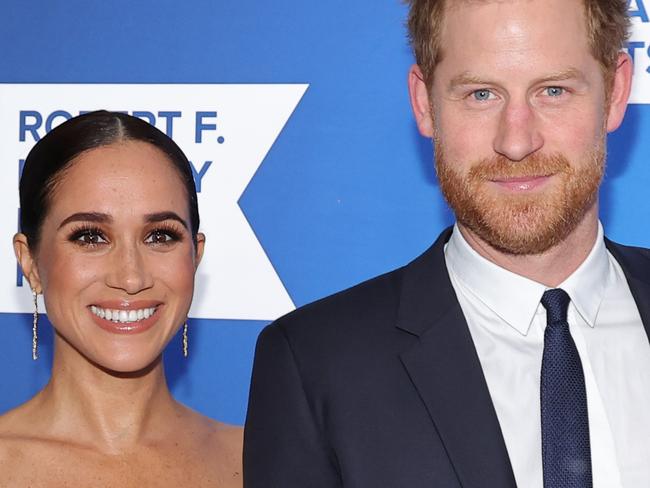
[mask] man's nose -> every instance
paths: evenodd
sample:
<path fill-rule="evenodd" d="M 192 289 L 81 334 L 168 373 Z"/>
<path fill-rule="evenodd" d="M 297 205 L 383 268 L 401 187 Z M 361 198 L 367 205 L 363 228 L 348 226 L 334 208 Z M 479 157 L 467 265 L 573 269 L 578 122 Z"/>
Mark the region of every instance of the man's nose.
<path fill-rule="evenodd" d="M 537 118 L 535 112 L 526 101 L 515 101 L 511 100 L 505 106 L 500 118 L 498 128 L 494 140 L 493 147 L 494 151 L 502 155 L 512 161 L 520 161 L 541 148 L 544 142 L 543 137 L 539 130 Z"/>
<path fill-rule="evenodd" d="M 151 287 L 153 283 L 152 276 L 149 270 L 141 250 L 137 244 L 121 244 L 119 247 L 115 248 L 111 254 L 111 258 L 109 263 L 107 263 L 110 268 L 107 273 L 106 283 L 109 287 L 124 290 L 127 294 L 132 295 Z"/>

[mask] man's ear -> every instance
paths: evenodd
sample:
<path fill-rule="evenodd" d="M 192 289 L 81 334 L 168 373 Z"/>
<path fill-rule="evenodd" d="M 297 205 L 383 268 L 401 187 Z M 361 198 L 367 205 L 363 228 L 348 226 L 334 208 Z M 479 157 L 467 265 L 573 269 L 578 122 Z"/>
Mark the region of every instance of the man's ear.
<path fill-rule="evenodd" d="M 607 118 L 607 132 L 611 132 L 617 129 L 622 123 L 625 113 L 631 89 L 633 70 L 633 64 L 630 56 L 626 53 L 619 53 L 613 81 L 610 89 L 609 104 Z"/>
<path fill-rule="evenodd" d="M 23 273 L 29 283 L 32 290 L 38 293 L 42 293 L 42 287 L 40 278 L 34 257 L 28 243 L 27 237 L 24 233 L 19 233 L 14 236 L 13 241 L 14 251 Z"/>
<path fill-rule="evenodd" d="M 409 69 L 408 80 L 408 84 L 411 106 L 420 132 L 424 137 L 432 138 L 434 133 L 433 126 L 433 121 L 431 111 L 430 95 L 424 79 L 423 73 L 418 65 L 414 65 Z"/>

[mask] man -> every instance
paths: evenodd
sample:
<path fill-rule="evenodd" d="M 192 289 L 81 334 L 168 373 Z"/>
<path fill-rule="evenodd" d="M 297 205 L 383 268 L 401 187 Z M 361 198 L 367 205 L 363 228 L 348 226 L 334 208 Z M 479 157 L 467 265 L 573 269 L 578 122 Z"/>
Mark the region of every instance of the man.
<path fill-rule="evenodd" d="M 457 226 L 444 232 L 432 247 L 407 266 L 300 309 L 277 321 L 262 332 L 257 347 L 245 436 L 244 477 L 247 488 L 340 487 L 472 487 L 650 487 L 650 253 L 605 241 L 598 219 L 598 190 L 604 169 L 606 134 L 621 124 L 630 90 L 632 66 L 627 54 L 620 53 L 627 31 L 625 0 L 411 0 L 409 26 L 418 64 L 408 74 L 411 100 L 420 133 L 433 139 L 440 186 L 456 216 Z"/>

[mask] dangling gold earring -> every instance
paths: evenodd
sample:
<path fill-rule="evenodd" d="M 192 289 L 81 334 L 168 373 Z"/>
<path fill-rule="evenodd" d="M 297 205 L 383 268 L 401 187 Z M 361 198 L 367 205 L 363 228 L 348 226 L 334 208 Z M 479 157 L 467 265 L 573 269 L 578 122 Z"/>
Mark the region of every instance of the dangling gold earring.
<path fill-rule="evenodd" d="M 38 357 L 38 315 L 38 301 L 37 299 L 38 295 L 36 291 L 32 289 L 33 293 L 33 297 L 34 309 L 33 315 L 32 340 L 32 359 L 37 361 Z"/>
<path fill-rule="evenodd" d="M 183 327 L 182 344 L 183 355 L 186 359 L 188 356 L 188 325 L 186 320 Z"/>

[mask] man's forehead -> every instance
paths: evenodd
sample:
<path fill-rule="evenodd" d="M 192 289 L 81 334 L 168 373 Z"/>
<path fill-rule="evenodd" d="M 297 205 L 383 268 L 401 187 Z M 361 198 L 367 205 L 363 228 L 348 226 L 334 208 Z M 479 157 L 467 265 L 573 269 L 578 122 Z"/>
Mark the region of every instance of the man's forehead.
<path fill-rule="evenodd" d="M 445 9 L 452 9 L 464 6 L 492 4 L 505 4 L 528 3 L 533 3 L 538 0 L 440 0 L 443 2 Z M 573 1 L 583 1 L 581 0 L 565 0 L 566 3 L 570 3 Z"/>
<path fill-rule="evenodd" d="M 478 7 L 490 4 L 498 4 L 507 7 L 507 5 L 523 4 L 540 3 L 543 7 L 546 0 L 440 0 L 443 5 L 443 12 L 445 13 L 464 8 L 473 7 L 471 6 Z M 566 5 L 573 3 L 578 3 L 584 6 L 584 0 L 565 0 L 562 2 Z M 444 17 L 443 19 L 443 26 L 444 24 Z"/>
<path fill-rule="evenodd" d="M 586 48 L 588 44 L 586 18 L 582 15 L 585 3 L 581 0 L 446 0 L 445 8 L 438 37 L 438 62 L 444 57 L 444 50 L 454 44 L 465 49 L 472 49 L 482 51 L 488 50 L 488 43 L 493 48 L 498 48 L 491 41 L 500 39 L 499 51 L 517 50 L 517 41 L 527 37 L 535 40 L 535 45 L 561 42 L 573 43 Z"/>

